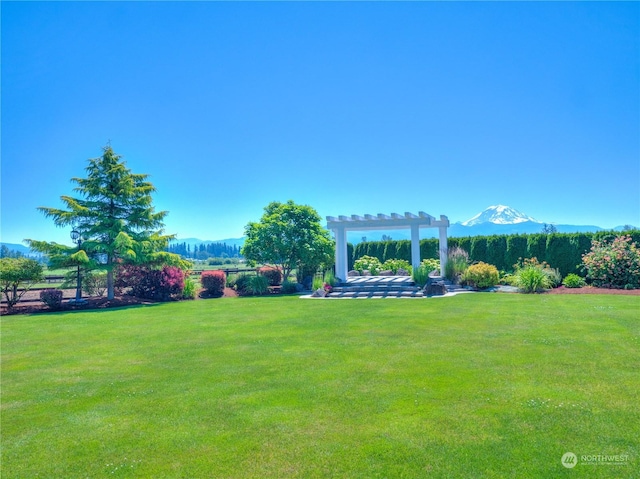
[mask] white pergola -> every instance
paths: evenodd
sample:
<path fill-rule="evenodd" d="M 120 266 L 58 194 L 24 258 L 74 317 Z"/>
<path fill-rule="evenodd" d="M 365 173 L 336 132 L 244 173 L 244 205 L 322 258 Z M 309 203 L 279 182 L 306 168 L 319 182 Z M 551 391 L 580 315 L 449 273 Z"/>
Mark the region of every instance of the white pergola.
<path fill-rule="evenodd" d="M 336 243 L 336 276 L 346 282 L 348 270 L 347 249 L 347 231 L 385 230 L 394 229 L 411 229 L 411 262 L 414 269 L 420 265 L 420 237 L 419 232 L 420 228 L 439 228 L 439 252 L 441 268 L 441 274 L 444 275 L 447 258 L 447 229 L 449 225 L 449 220 L 445 215 L 441 215 L 439 220 L 421 211 L 417 215 L 407 212 L 403 215 L 393 213 L 389 216 L 384 214 L 359 216 L 357 215 L 333 217 L 327 216 L 327 228 L 334 232 Z"/>

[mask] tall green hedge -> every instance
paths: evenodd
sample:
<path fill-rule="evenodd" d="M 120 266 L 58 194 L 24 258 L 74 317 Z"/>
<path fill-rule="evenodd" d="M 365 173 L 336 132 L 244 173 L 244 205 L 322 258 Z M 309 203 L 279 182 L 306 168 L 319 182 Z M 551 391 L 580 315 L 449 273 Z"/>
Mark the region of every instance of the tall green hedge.
<path fill-rule="evenodd" d="M 558 268 L 563 277 L 572 272 L 583 276 L 581 267 L 582 255 L 590 250 L 592 239 L 602 239 L 623 234 L 629 235 L 636 244 L 640 246 L 640 230 L 634 230 L 621 233 L 608 231 L 593 233 L 570 233 L 501 235 L 453 238 L 448 238 L 448 245 L 450 249 L 457 246 L 468 252 L 472 262 L 482 261 L 492 264 L 501 270 L 511 271 L 520 258 L 530 258 L 535 257 L 540 261 L 546 261 L 552 268 Z M 354 260 L 365 255 L 376 257 L 382 262 L 388 259 L 402 259 L 411 262 L 411 243 L 407 240 L 380 242 L 362 242 L 349 249 L 349 268 L 351 269 Z M 432 258 L 439 258 L 439 240 L 434 238 L 420 240 L 420 251 L 421 259 Z"/>
<path fill-rule="evenodd" d="M 514 265 L 522 258 L 527 258 L 527 235 L 516 235 L 511 235 L 507 236 L 506 241 L 505 266 L 504 270 L 509 271 L 513 270 Z"/>
<path fill-rule="evenodd" d="M 507 246 L 507 237 L 503 235 L 495 235 L 487 238 L 487 250 L 486 255 L 487 259 L 486 263 L 493 265 L 499 270 L 506 270 L 507 268 L 506 258 Z"/>
<path fill-rule="evenodd" d="M 472 238 L 471 243 L 470 261 L 475 262 L 483 262 L 488 263 L 487 254 L 487 237 L 483 236 L 477 236 Z"/>

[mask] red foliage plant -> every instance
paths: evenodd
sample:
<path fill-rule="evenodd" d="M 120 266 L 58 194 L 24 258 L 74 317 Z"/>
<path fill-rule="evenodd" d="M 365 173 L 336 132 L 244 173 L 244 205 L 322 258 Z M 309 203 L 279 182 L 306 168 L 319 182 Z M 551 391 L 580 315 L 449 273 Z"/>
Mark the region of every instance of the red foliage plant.
<path fill-rule="evenodd" d="M 210 271 L 203 271 L 201 277 L 201 281 L 202 287 L 207 290 L 207 294 L 213 296 L 218 297 L 224 295 L 224 289 L 226 285 L 226 275 L 224 271 L 218 270 L 212 270 Z"/>

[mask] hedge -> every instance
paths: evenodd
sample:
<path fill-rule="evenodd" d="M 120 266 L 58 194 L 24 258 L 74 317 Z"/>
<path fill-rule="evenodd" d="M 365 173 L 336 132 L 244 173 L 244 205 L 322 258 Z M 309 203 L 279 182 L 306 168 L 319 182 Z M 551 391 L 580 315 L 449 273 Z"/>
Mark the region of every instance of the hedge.
<path fill-rule="evenodd" d="M 540 262 L 545 261 L 553 268 L 557 268 L 563 277 L 572 273 L 584 276 L 581 266 L 582 256 L 590 250 L 592 239 L 601 239 L 618 236 L 623 232 L 604 231 L 595 233 L 561 233 L 545 234 L 541 233 L 448 238 L 448 248 L 457 246 L 467 251 L 471 262 L 483 262 L 494 265 L 500 270 L 511 271 L 520 258 L 537 258 Z M 359 243 L 349 251 L 349 269 L 352 269 L 353 261 L 365 255 L 376 257 L 382 262 L 391 259 L 401 259 L 411 262 L 411 243 L 406 239 L 396 241 L 374 242 Z M 439 241 L 435 237 L 420 240 L 420 259 L 439 258 Z M 640 247 L 640 230 L 624 231 Z M 390 254 L 395 254 L 395 258 L 391 258 Z"/>

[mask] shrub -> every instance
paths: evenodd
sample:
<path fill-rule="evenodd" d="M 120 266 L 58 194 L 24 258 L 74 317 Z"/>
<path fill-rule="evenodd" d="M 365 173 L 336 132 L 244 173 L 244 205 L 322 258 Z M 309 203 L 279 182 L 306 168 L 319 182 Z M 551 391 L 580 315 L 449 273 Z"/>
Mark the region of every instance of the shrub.
<path fill-rule="evenodd" d="M 466 271 L 462 274 L 461 279 L 462 283 L 472 286 L 479 289 L 485 289 L 493 286 L 497 284 L 499 279 L 499 274 L 497 268 L 494 266 L 483 262 L 479 262 L 468 267 Z"/>
<path fill-rule="evenodd" d="M 640 287 L 640 252 L 629 235 L 622 235 L 609 240 L 605 238 L 601 240 L 593 239 L 591 250 L 582 257 L 583 269 L 587 272 L 587 276 L 596 286 L 612 288 L 622 288 L 631 289 Z"/>
<path fill-rule="evenodd" d="M 445 277 L 453 282 L 458 282 L 460 277 L 468 267 L 469 257 L 468 253 L 464 250 L 458 247 L 454 247 L 449 250 L 447 260 L 445 267 Z"/>
<path fill-rule="evenodd" d="M 44 303 L 51 309 L 58 309 L 62 306 L 63 293 L 61 290 L 53 289 L 45 289 L 40 292 L 40 300 Z"/>
<path fill-rule="evenodd" d="M 576 274 L 572 273 L 565 277 L 562 283 L 565 287 L 570 288 L 579 288 L 583 287 L 587 284 L 584 279 Z"/>
<path fill-rule="evenodd" d="M 414 282 L 421 288 L 425 286 L 429 278 L 429 274 L 430 274 L 432 270 L 428 265 L 421 264 L 418 268 L 414 268 L 412 276 Z"/>
<path fill-rule="evenodd" d="M 224 289 L 226 285 L 226 275 L 224 271 L 218 270 L 213 270 L 211 271 L 203 271 L 200 280 L 203 288 L 206 289 L 207 294 L 211 296 L 218 297 L 222 296 L 224 293 Z"/>
<path fill-rule="evenodd" d="M 423 259 L 420 264 L 420 266 L 423 266 L 428 269 L 429 273 L 436 271 L 440 273 L 440 259 L 428 258 L 427 259 Z"/>
<path fill-rule="evenodd" d="M 552 288 L 558 288 L 562 283 L 562 276 L 558 268 L 552 268 L 547 265 L 544 266 L 543 271 L 549 278 Z"/>
<path fill-rule="evenodd" d="M 499 284 L 511 286 L 516 286 L 517 284 L 517 276 L 509 273 L 505 273 L 500 275 Z"/>
<path fill-rule="evenodd" d="M 326 283 L 333 287 L 337 285 L 337 280 L 332 270 L 325 272 L 324 280 L 325 282 Z"/>
<path fill-rule="evenodd" d="M 258 270 L 260 274 L 267 278 L 269 286 L 277 286 L 281 284 L 282 280 L 282 276 L 281 271 L 277 269 L 272 267 L 263 267 Z"/>
<path fill-rule="evenodd" d="M 539 263 L 535 257 L 531 259 L 526 259 L 516 265 L 516 270 L 515 274 L 516 278 L 516 286 L 526 293 L 534 293 L 543 291 L 545 289 L 549 289 L 553 287 L 553 283 L 548 272 L 544 271 L 547 267 L 546 263 Z"/>
<path fill-rule="evenodd" d="M 295 282 L 293 282 L 288 280 L 283 282 L 281 288 L 281 292 L 284 294 L 289 294 L 296 293 L 298 290 Z"/>
<path fill-rule="evenodd" d="M 312 291 L 315 291 L 319 289 L 324 287 L 324 283 L 322 279 L 318 277 L 315 277 L 313 280 L 312 287 Z"/>
<path fill-rule="evenodd" d="M 368 270 L 372 275 L 376 275 L 381 269 L 382 265 L 378 258 L 366 255 L 358 259 L 354 263 L 354 269 L 359 271 L 361 275 L 363 271 Z"/>
<path fill-rule="evenodd" d="M 179 298 L 182 294 L 184 287 L 184 273 L 180 268 L 173 266 L 165 266 L 161 269 L 152 269 L 147 266 L 126 265 L 120 268 L 117 272 L 117 276 L 116 287 L 120 290 L 128 287 L 132 295 L 142 298 L 160 301 L 166 301 Z"/>
<path fill-rule="evenodd" d="M 398 270 L 402 269 L 411 272 L 411 266 L 409 262 L 405 260 L 397 259 L 388 259 L 381 265 L 380 269 L 381 271 L 386 270 L 391 270 L 394 275 L 398 273 Z"/>
<path fill-rule="evenodd" d="M 90 271 L 86 272 L 82 278 L 82 288 L 88 296 L 103 296 L 106 291 L 107 287 L 107 273 L 104 271 Z"/>
<path fill-rule="evenodd" d="M 196 298 L 197 294 L 196 285 L 195 281 L 189 277 L 185 277 L 184 286 L 182 293 L 182 298 L 191 300 Z"/>
<path fill-rule="evenodd" d="M 268 281 L 266 277 L 261 275 L 256 275 L 250 277 L 248 285 L 248 292 L 253 295 L 261 295 L 265 294 L 269 292 L 269 285 Z"/>
<path fill-rule="evenodd" d="M 239 293 L 237 294 L 243 295 L 250 294 L 249 289 L 249 283 L 252 276 L 245 274 L 239 274 L 235 279 L 235 283 L 231 286 Z"/>

